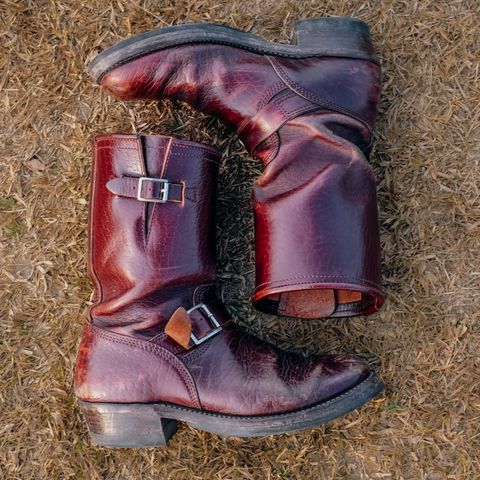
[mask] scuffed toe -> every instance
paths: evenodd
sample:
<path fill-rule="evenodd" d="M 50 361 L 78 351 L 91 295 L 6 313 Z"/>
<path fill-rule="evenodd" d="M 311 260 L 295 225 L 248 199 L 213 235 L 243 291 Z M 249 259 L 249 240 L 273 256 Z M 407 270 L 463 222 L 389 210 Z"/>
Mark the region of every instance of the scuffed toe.
<path fill-rule="evenodd" d="M 311 396 L 315 398 L 315 402 L 324 401 L 337 396 L 355 387 L 368 377 L 371 373 L 370 367 L 366 361 L 361 358 L 354 355 L 347 355 L 340 354 L 336 355 L 327 355 L 318 357 L 316 368 L 317 375 L 315 389 Z"/>

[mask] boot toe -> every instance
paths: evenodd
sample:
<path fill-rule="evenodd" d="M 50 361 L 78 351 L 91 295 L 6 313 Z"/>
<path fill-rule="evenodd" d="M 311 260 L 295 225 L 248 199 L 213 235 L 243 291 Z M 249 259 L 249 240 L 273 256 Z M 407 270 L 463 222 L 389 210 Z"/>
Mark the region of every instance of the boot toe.
<path fill-rule="evenodd" d="M 317 372 L 316 383 L 313 394 L 316 402 L 324 401 L 336 397 L 362 383 L 371 373 L 370 367 L 366 361 L 354 355 L 345 355 L 330 355 L 318 357 L 317 362 Z"/>
<path fill-rule="evenodd" d="M 141 76 L 139 72 L 136 73 L 136 76 L 132 74 L 130 67 L 128 66 L 120 66 L 104 75 L 101 81 L 101 86 L 108 92 L 115 97 L 125 100 L 130 100 L 134 98 L 137 93 L 137 85 L 140 83 L 137 77 Z"/>

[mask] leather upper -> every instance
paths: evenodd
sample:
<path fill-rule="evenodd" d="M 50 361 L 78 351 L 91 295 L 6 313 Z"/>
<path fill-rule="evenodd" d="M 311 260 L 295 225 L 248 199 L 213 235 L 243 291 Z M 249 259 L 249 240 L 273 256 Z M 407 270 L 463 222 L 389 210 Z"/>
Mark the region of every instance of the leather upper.
<path fill-rule="evenodd" d="M 238 415 L 255 415 L 285 412 L 302 408 L 335 396 L 359 383 L 370 374 L 368 365 L 357 357 L 345 355 L 303 356 L 284 352 L 246 333 L 232 321 L 215 292 L 214 237 L 213 207 L 219 156 L 213 149 L 167 137 L 124 135 L 102 135 L 95 139 L 89 230 L 89 273 L 95 287 L 95 300 L 90 309 L 78 355 L 74 381 L 76 394 L 82 400 L 96 402 L 130 403 L 167 402 L 188 407 Z M 181 186 L 191 194 L 182 202 L 150 203 L 111 188 L 113 179 L 144 177 L 163 179 Z M 184 326 L 188 335 L 191 331 L 200 343 L 175 341 L 185 335 Z M 210 337 L 203 341 L 215 328 L 217 321 L 220 328 Z"/>
<path fill-rule="evenodd" d="M 381 265 L 375 181 L 367 159 L 371 148 L 372 134 L 381 87 L 380 67 L 373 61 L 339 57 L 283 58 L 257 54 L 235 47 L 212 44 L 181 45 L 154 52 L 128 62 L 106 73 L 100 82 L 106 90 L 117 97 L 128 100 L 168 98 L 180 99 L 204 112 L 214 114 L 235 129 L 250 152 L 263 161 L 267 167 L 254 186 L 254 206 L 256 226 L 256 289 L 252 298 L 256 307 L 268 313 L 309 318 L 328 316 L 344 316 L 373 313 L 383 305 L 385 294 L 381 284 Z"/>

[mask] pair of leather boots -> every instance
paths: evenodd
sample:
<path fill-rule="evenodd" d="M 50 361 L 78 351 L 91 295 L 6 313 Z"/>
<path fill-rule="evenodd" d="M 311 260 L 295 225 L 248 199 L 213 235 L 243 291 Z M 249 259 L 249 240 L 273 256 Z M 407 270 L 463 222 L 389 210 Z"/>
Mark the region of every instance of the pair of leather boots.
<path fill-rule="evenodd" d="M 75 391 L 95 444 L 119 447 L 140 447 L 166 444 L 181 420 L 200 429 L 224 435 L 251 436 L 276 434 L 317 426 L 359 407 L 380 392 L 384 385 L 364 360 L 352 355 L 338 354 L 303 356 L 283 351 L 246 333 L 232 321 L 215 290 L 214 229 L 213 215 L 219 155 L 214 148 L 165 136 L 111 134 L 95 138 L 89 233 L 89 274 L 95 287 L 94 305 L 89 308 L 75 373 Z M 254 187 L 256 287 L 252 300 L 257 309 L 270 314 L 306 318 L 370 315 L 383 305 L 375 180 L 367 161 L 381 85 L 380 67 L 365 23 L 351 18 L 325 18 L 295 22 L 293 44 L 270 43 L 254 35 L 219 25 L 192 24 L 160 29 L 129 38 L 98 55 L 89 66 L 92 75 L 107 92 L 123 100 L 179 99 L 232 125 L 248 151 L 266 166 Z"/>

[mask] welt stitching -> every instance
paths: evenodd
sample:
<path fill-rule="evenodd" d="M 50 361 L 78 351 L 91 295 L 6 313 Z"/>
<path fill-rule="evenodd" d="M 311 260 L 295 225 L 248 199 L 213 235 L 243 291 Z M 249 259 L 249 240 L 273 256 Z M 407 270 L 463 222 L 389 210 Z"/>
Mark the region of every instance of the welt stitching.
<path fill-rule="evenodd" d="M 370 55 L 364 53 L 354 49 L 338 48 L 333 52 L 320 52 L 312 54 L 284 53 L 270 52 L 265 48 L 250 46 L 247 47 L 234 42 L 223 41 L 219 40 L 203 40 L 205 41 L 195 40 L 194 44 L 217 44 L 236 47 L 243 50 L 257 52 L 264 55 L 276 55 L 288 58 L 303 58 L 329 56 L 344 56 L 348 58 L 363 59 L 374 63 L 379 64 L 378 60 Z M 163 48 L 159 48 L 155 45 L 150 48 L 146 48 L 141 54 L 134 53 L 113 64 L 100 73 L 97 79 L 97 83 L 100 83 L 102 79 L 106 74 L 119 66 L 126 64 L 131 60 L 143 57 L 149 53 L 166 49 L 175 46 L 185 44 L 185 42 L 164 42 Z"/>
<path fill-rule="evenodd" d="M 354 387 L 348 390 L 344 393 L 324 402 L 320 402 L 313 406 L 301 409 L 297 412 L 306 412 L 334 403 L 343 398 L 351 395 L 355 392 L 362 388 L 364 384 L 372 380 L 373 374 L 371 374 L 364 380 Z M 200 412 L 204 415 L 220 418 L 240 418 L 248 421 L 250 418 L 240 415 L 228 415 L 205 411 Z M 253 417 L 252 420 L 254 421 L 259 419 L 277 417 L 283 418 L 296 412 L 283 413 L 270 415 L 261 415 Z M 183 407 L 178 405 L 168 404 L 168 407 L 177 410 L 191 412 L 193 409 L 187 407 Z"/>
<path fill-rule="evenodd" d="M 185 375 L 184 366 L 180 360 L 171 353 L 171 356 L 161 349 L 158 345 L 146 342 L 141 342 L 137 340 L 128 338 L 119 338 L 108 333 L 92 325 L 93 334 L 101 337 L 107 340 L 126 345 L 136 347 L 149 352 L 155 354 L 164 359 L 173 366 L 180 375 L 185 384 L 193 402 L 198 406 L 200 406 L 194 382 L 190 377 Z"/>

